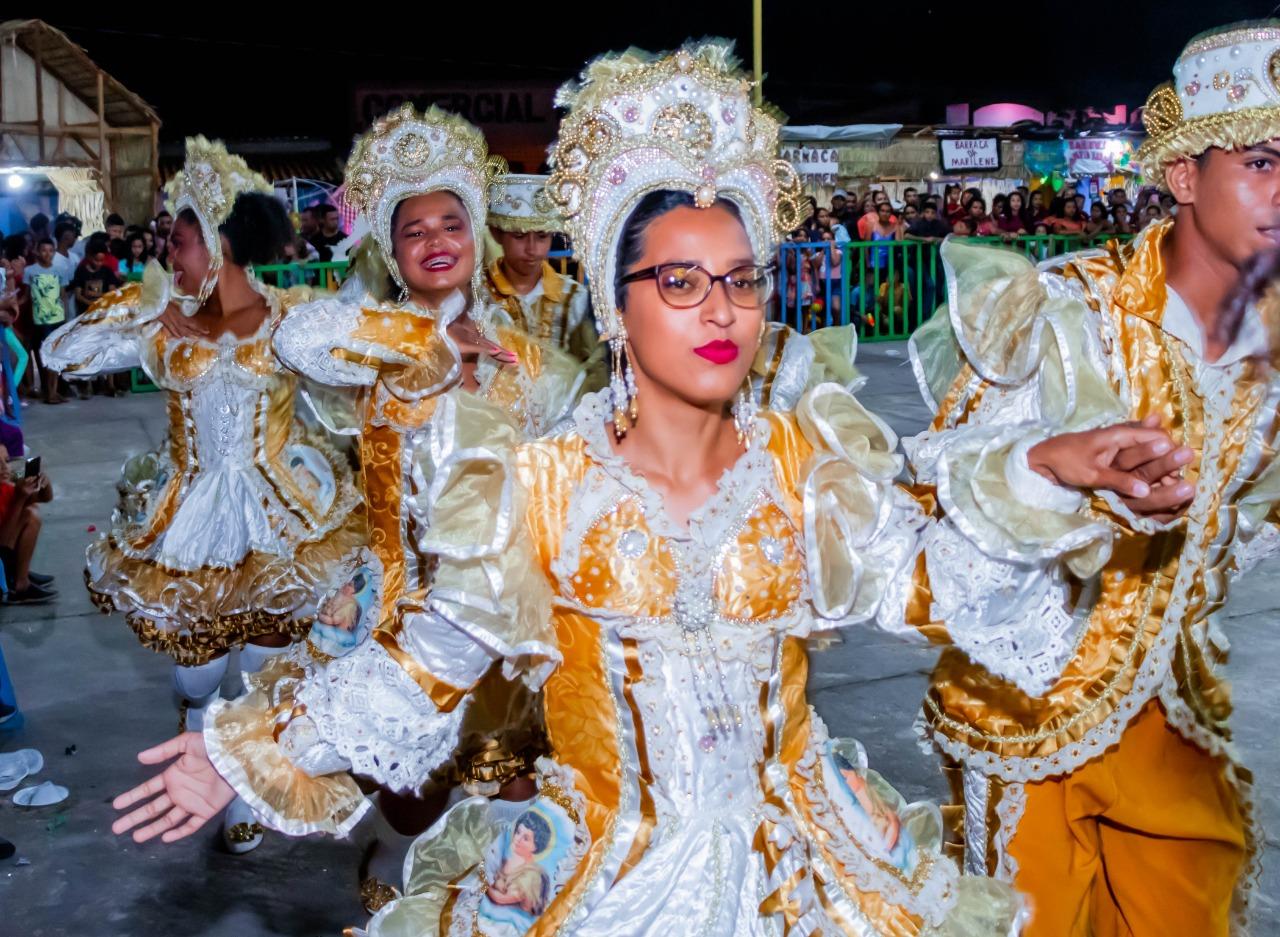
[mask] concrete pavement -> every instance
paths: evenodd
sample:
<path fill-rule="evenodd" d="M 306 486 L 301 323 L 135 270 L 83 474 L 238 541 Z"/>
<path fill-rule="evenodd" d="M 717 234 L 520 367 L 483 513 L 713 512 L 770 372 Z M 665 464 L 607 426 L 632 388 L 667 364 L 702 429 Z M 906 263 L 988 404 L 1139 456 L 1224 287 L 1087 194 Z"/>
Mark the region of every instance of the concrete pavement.
<path fill-rule="evenodd" d="M 81 583 L 83 547 L 110 519 L 118 467 L 128 455 L 159 445 L 166 422 L 161 394 L 96 399 L 53 408 L 34 403 L 26 412 L 28 440 L 55 484 L 57 499 L 47 507 L 36 568 L 56 574 L 62 595 L 49 607 L 0 609 L 0 638 L 26 719 L 24 729 L 0 733 L 0 751 L 33 746 L 43 752 L 47 765 L 34 781 L 49 779 L 71 788 L 71 800 L 56 807 L 25 811 L 0 794 L 0 834 L 18 844 L 18 858 L 0 861 L 0 933 L 15 937 L 171 935 L 175 937 L 234 937 L 335 935 L 364 919 L 356 898 L 355 868 L 368 830 L 343 843 L 318 837 L 295 841 L 272 833 L 254 853 L 238 858 L 213 847 L 218 835 L 212 828 L 176 846 L 136 845 L 112 836 L 110 799 L 150 773 L 135 761 L 136 751 L 172 736 L 177 718 L 170 697 L 168 659 L 141 649 L 119 616 L 103 616 L 91 607 Z M 919 751 L 910 728 L 935 651 L 864 630 L 812 661 L 811 700 L 836 734 L 857 736 L 866 745 L 872 763 L 910 799 L 945 796 L 935 760 Z M 1272 733 L 1280 696 L 1273 666 L 1280 649 L 1276 626 L 1280 604 L 1269 578 L 1280 572 L 1280 561 L 1257 570 L 1235 590 L 1225 627 L 1236 649 L 1230 672 L 1236 682 L 1237 737 L 1255 772 L 1258 810 L 1264 825 L 1277 829 L 1280 755 Z M 863 346 L 858 363 L 868 380 L 859 397 L 902 434 L 919 431 L 926 419 L 900 344 Z M 1268 895 L 1280 894 L 1280 870 L 1266 870 L 1256 907 L 1255 934 L 1280 934 L 1280 913 Z"/>

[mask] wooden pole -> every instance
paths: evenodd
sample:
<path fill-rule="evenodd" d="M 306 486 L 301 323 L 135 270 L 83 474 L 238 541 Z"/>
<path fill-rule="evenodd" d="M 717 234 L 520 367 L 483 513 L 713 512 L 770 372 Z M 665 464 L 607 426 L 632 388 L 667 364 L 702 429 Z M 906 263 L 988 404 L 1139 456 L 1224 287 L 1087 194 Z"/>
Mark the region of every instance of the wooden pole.
<path fill-rule="evenodd" d="M 65 112 L 64 85 L 62 81 L 56 82 L 57 96 L 57 123 L 60 128 L 65 122 Z M 67 138 L 59 135 L 53 158 L 55 162 L 59 159 L 63 157 Z"/>
<path fill-rule="evenodd" d="M 151 135 L 150 167 L 151 173 L 151 202 L 150 211 L 154 214 L 156 209 L 155 205 L 161 182 L 158 160 L 158 142 L 159 124 L 153 122 L 150 127 Z"/>
<path fill-rule="evenodd" d="M 42 49 L 43 43 L 41 34 L 37 31 L 34 37 L 35 45 L 34 54 L 35 79 L 36 116 L 39 160 L 42 166 L 46 159 L 45 119 L 44 106 Z"/>
<path fill-rule="evenodd" d="M 762 27 L 762 0 L 753 0 L 753 41 L 754 101 L 758 107 L 763 103 L 763 50 Z"/>
<path fill-rule="evenodd" d="M 99 157 L 99 167 L 104 190 L 109 204 L 114 201 L 108 165 L 108 152 L 106 142 L 105 104 L 104 85 L 104 75 L 100 68 L 97 72 L 97 98 Z"/>

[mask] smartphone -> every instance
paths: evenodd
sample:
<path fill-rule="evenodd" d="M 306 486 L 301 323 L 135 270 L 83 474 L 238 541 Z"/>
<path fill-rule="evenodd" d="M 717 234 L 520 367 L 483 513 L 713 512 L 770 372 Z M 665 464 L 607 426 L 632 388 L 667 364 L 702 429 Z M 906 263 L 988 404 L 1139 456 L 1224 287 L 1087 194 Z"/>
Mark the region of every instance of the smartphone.
<path fill-rule="evenodd" d="M 41 456 L 37 456 L 26 459 L 23 478 L 33 478 L 38 476 L 41 472 Z"/>

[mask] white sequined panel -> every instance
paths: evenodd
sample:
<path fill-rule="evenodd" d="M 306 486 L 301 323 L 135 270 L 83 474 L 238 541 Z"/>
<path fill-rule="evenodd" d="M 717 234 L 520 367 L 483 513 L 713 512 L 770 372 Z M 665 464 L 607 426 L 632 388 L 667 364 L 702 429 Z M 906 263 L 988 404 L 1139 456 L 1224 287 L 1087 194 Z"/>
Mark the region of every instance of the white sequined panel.
<path fill-rule="evenodd" d="M 189 399 L 188 444 L 193 447 L 197 470 L 157 546 L 158 559 L 174 569 L 197 569 L 206 565 L 228 566 L 239 562 L 251 551 L 273 553 L 286 548 L 281 536 L 288 521 L 269 482 L 255 464 L 257 453 L 255 424 L 262 395 L 259 391 L 229 380 L 223 367 L 204 378 Z"/>
<path fill-rule="evenodd" d="M 194 427 L 194 445 L 196 458 L 201 471 L 225 468 L 243 469 L 253 463 L 255 452 L 255 418 L 262 395 L 257 389 L 237 384 L 220 367 L 216 372 L 206 377 L 190 395 L 190 412 Z"/>
<path fill-rule="evenodd" d="M 763 751 L 763 733 L 759 714 L 760 671 L 769 672 L 771 640 L 757 648 L 757 664 L 713 652 L 704 636 L 689 637 L 684 653 L 653 640 L 639 643 L 639 659 L 644 676 L 632 689 L 644 723 L 646 742 L 655 779 L 655 798 L 661 805 L 660 813 L 683 818 L 702 811 L 748 809 L 758 795 L 757 767 Z"/>
<path fill-rule="evenodd" d="M 642 724 L 656 820 L 649 846 L 637 864 L 592 908 L 578 933 L 595 935 L 676 934 L 727 937 L 774 934 L 772 922 L 759 916 L 758 905 L 766 889 L 767 877 L 760 854 L 753 848 L 762 800 L 758 779 L 764 741 L 759 705 L 761 670 L 767 675 L 771 660 L 771 640 L 758 648 L 756 664 L 697 650 L 691 641 L 687 655 L 653 641 L 639 641 L 638 656 L 642 677 L 630 686 Z"/>

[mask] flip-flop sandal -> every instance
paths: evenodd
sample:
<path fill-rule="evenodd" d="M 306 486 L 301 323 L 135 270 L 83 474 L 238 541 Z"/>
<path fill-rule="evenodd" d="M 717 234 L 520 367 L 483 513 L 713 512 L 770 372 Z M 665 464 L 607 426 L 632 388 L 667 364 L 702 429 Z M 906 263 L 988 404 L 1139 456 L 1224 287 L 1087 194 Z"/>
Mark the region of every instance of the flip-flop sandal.
<path fill-rule="evenodd" d="M 37 773 L 43 768 L 44 762 L 41 753 L 34 749 L 23 749 L 12 752 L 0 754 L 0 791 L 8 791 L 16 788 L 19 783 L 28 776 Z"/>
<path fill-rule="evenodd" d="M 33 787 L 24 788 L 16 793 L 13 798 L 13 802 L 18 806 L 29 807 L 43 807 L 57 804 L 65 800 L 69 795 L 68 789 L 47 781 Z"/>

